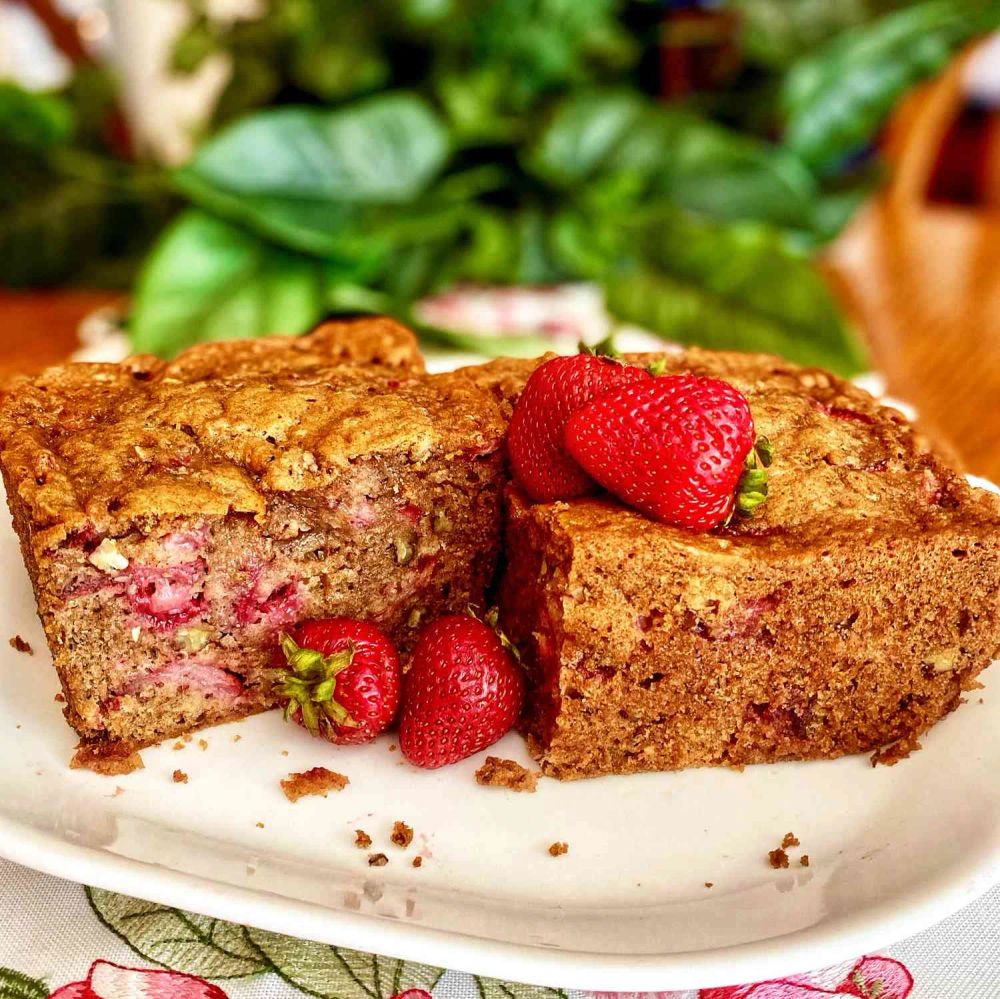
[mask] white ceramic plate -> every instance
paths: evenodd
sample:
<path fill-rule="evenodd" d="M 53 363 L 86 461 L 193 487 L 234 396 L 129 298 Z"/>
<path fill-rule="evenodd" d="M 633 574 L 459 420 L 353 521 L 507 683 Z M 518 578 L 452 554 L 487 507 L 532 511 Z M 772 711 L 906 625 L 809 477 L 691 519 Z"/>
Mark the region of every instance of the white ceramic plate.
<path fill-rule="evenodd" d="M 204 732 L 208 746 L 144 751 L 146 770 L 114 779 L 66 767 L 75 742 L 53 698 L 59 688 L 34 611 L 30 587 L 4 507 L 0 541 L 0 745 L 0 855 L 57 876 L 263 928 L 496 977 L 567 987 L 615 990 L 648 990 L 729 984 L 792 973 L 847 960 L 916 932 L 962 907 L 1000 880 L 1000 680 L 995 666 L 984 690 L 925 737 L 923 750 L 896 767 L 871 768 L 864 756 L 828 762 L 606 778 L 566 784 L 543 780 L 534 796 L 478 787 L 472 776 L 486 754 L 438 772 L 419 772 L 391 751 L 388 737 L 369 747 L 339 749 L 314 742 L 275 713 Z M 289 804 L 278 788 L 280 777 L 324 764 L 351 777 L 344 792 Z M 772 871 L 765 857 L 789 830 L 802 840 L 790 870 Z M 390 858 L 389 866 L 371 869 L 353 842 L 356 827 L 365 828 Z M 396 818 L 412 824 L 418 835 L 406 854 L 387 842 Z M 510 736 L 491 752 L 529 762 L 519 737 Z M 13 651 L 5 639 L 17 633 L 31 641 L 34 657 Z M 554 860 L 546 849 L 556 839 L 570 843 L 569 854 Z M 189 774 L 187 785 L 171 782 L 175 767 Z M 427 857 L 419 870 L 408 862 L 417 849 Z M 809 869 L 795 864 L 801 850 L 812 858 Z"/>

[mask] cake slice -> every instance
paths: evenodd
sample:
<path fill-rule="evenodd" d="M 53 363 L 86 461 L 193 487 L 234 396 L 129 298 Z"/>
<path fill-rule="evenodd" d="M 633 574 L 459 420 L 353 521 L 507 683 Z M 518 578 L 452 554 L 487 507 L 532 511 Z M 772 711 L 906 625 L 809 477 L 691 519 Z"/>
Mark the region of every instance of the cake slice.
<path fill-rule="evenodd" d="M 389 331 L 395 346 L 380 356 L 385 339 L 368 325 L 323 329 L 309 338 L 207 345 L 166 364 L 142 358 L 119 365 L 68 365 L 10 384 L 0 404 L 0 458 L 9 502 L 66 702 L 66 715 L 90 757 L 121 757 L 144 745 L 268 707 L 273 703 L 269 669 L 278 633 L 297 620 L 343 614 L 375 621 L 406 651 L 422 621 L 479 602 L 494 573 L 499 544 L 503 419 L 493 398 L 458 375 L 422 375 L 419 358 L 396 328 Z M 372 334 L 364 352 L 344 342 Z M 363 366 L 340 363 L 347 358 L 378 362 Z"/>
<path fill-rule="evenodd" d="M 534 684 L 526 727 L 532 749 L 547 774 L 563 778 L 700 766 L 827 758 L 874 749 L 891 761 L 914 747 L 921 733 L 956 707 L 1000 648 L 1000 508 L 994 495 L 972 488 L 931 453 L 900 414 L 832 376 L 768 357 L 691 351 L 666 357 L 668 369 L 722 377 L 747 394 L 758 430 L 774 444 L 769 499 L 756 516 L 706 534 L 667 528 L 605 497 L 533 506 L 515 487 L 508 493 L 507 564 L 500 595 L 502 626 L 525 656 Z M 516 398 L 520 375 L 507 364 L 473 378 L 509 406 Z"/>

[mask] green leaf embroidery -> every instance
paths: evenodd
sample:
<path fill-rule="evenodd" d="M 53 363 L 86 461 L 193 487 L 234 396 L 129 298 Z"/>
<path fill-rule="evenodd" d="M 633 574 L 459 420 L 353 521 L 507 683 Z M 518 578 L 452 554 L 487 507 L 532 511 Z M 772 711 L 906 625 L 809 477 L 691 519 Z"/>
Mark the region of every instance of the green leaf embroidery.
<path fill-rule="evenodd" d="M 238 221 L 294 249 L 321 255 L 340 255 L 343 231 L 357 228 L 365 206 L 408 203 L 418 196 L 443 167 L 449 152 L 448 134 L 439 118 L 423 100 L 407 93 L 391 93 L 333 111 L 302 107 L 284 107 L 256 113 L 234 123 L 203 145 L 190 163 L 175 173 L 176 184 L 193 200 L 209 210 Z"/>
<path fill-rule="evenodd" d="M 565 991 L 551 988 L 507 982 L 475 976 L 475 981 L 480 999 L 566 999 L 567 995 Z"/>
<path fill-rule="evenodd" d="M 319 319 L 325 310 L 322 265 L 308 258 L 277 248 L 219 219 L 191 210 L 182 215 L 163 237 L 140 275 L 132 320 L 132 343 L 135 350 L 168 356 L 193 342 L 281 333 L 295 334 L 305 331 Z"/>
<path fill-rule="evenodd" d="M 419 988 L 431 991 L 443 973 L 441 969 L 284 936 L 266 931 L 248 928 L 247 935 L 252 942 L 268 959 L 274 971 L 299 990 L 322 999 L 384 999 L 410 988 Z"/>
<path fill-rule="evenodd" d="M 93 888 L 86 888 L 88 901 L 100 921 L 144 958 L 176 971 L 212 979 L 243 978 L 270 970 L 269 962 L 247 937 L 242 926 Z"/>
<path fill-rule="evenodd" d="M 11 969 L 0 967 L 0 999 L 45 999 L 49 994 L 49 990 L 45 983 L 27 976 Z"/>

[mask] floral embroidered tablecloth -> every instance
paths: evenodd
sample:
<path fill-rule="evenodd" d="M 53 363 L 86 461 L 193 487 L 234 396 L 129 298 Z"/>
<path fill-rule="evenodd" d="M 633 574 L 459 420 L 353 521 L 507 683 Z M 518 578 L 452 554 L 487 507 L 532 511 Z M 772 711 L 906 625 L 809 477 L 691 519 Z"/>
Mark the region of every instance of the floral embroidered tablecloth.
<path fill-rule="evenodd" d="M 831 994 L 873 999 L 998 999 L 1000 995 L 1000 888 L 937 927 L 876 955 L 864 956 L 840 966 L 779 981 L 679 993 L 578 993 L 498 981 L 310 942 L 249 928 L 66 882 L 0 860 L 0 999 L 347 999 L 655 999 L 820 999 Z"/>

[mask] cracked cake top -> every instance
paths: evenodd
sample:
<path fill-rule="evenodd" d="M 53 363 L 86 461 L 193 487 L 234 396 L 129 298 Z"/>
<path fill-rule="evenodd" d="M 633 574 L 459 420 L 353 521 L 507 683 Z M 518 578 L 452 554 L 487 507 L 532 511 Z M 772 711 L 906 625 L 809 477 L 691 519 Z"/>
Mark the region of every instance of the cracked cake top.
<path fill-rule="evenodd" d="M 496 451 L 506 426 L 493 399 L 461 375 L 422 375 L 419 355 L 411 356 L 406 337 L 362 321 L 302 338 L 220 343 L 195 348 L 170 363 L 143 357 L 116 364 L 69 364 L 8 382 L 0 404 L 0 446 L 7 475 L 31 513 L 35 550 L 45 550 L 81 528 L 118 535 L 146 520 L 167 516 L 222 515 L 232 512 L 263 516 L 271 494 L 320 489 L 336 480 L 358 459 L 386 457 L 422 465 L 430 456 Z M 380 356 L 400 370 L 345 364 L 346 357 L 370 360 Z"/>
<path fill-rule="evenodd" d="M 970 486 L 964 477 L 946 466 L 900 412 L 877 402 L 869 393 L 821 369 L 804 368 L 770 355 L 709 351 L 694 348 L 653 355 L 627 355 L 626 361 L 643 365 L 663 359 L 666 374 L 690 373 L 724 379 L 747 395 L 757 433 L 771 439 L 775 460 L 768 470 L 768 500 L 749 519 L 735 518 L 730 526 L 708 535 L 693 534 L 656 523 L 607 499 L 552 504 L 561 523 L 572 523 L 575 529 L 617 533 L 662 532 L 713 550 L 726 538 L 750 542 L 801 545 L 844 529 L 867 536 L 903 523 L 929 529 L 961 517 L 996 524 L 1000 521 L 1000 502 L 996 496 Z M 545 358 L 531 360 L 503 359 L 461 371 L 478 385 L 491 393 L 509 414 L 529 375 Z"/>

